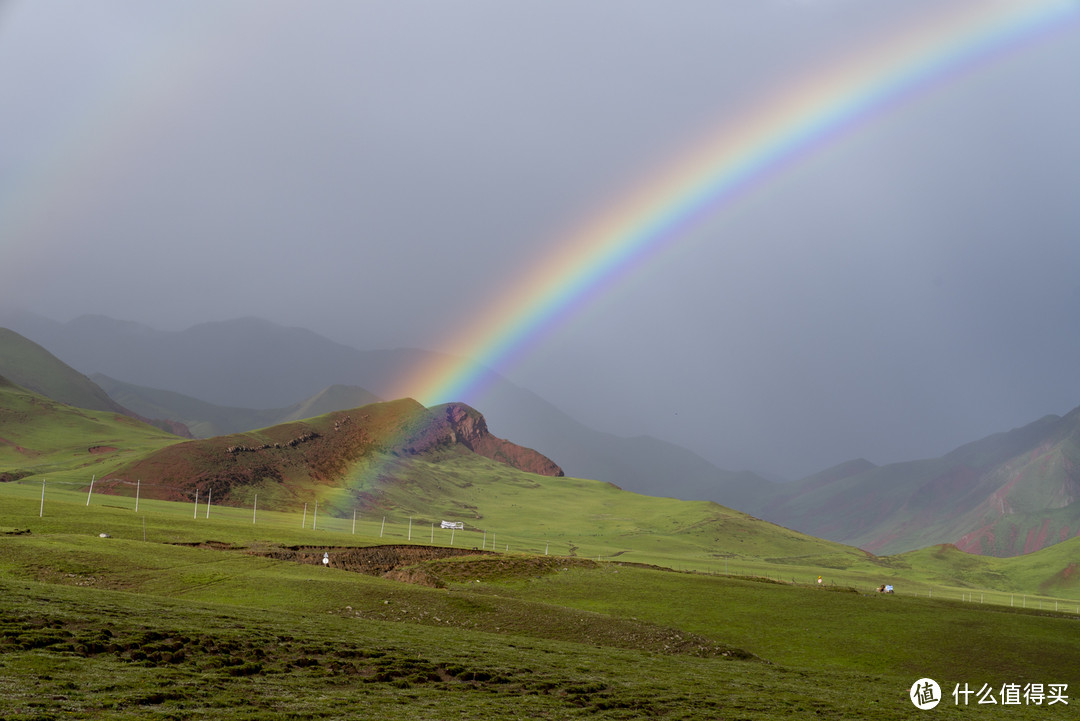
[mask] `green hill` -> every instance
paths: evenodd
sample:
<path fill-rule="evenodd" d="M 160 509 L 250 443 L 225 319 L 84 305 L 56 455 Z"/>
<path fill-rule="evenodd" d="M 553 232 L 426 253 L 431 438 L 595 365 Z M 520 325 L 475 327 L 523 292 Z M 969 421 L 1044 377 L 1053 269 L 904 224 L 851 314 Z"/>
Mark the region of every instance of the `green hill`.
<path fill-rule="evenodd" d="M 302 514 L 308 508 L 324 524 L 389 516 L 392 523 L 415 525 L 418 534 L 447 520 L 463 523 L 458 543 L 602 559 L 614 559 L 715 572 L 766 574 L 784 580 L 806 582 L 821 574 L 831 584 L 854 583 L 864 587 L 893 583 L 924 592 L 934 585 L 971 586 L 1001 592 L 1073 593 L 1070 561 L 1055 552 L 1029 573 L 983 561 L 981 576 L 969 578 L 970 556 L 958 553 L 959 564 L 874 556 L 851 546 L 805 535 L 710 502 L 692 502 L 634 494 L 603 482 L 559 477 L 559 468 L 541 455 L 490 435 L 480 414 L 457 403 L 428 409 L 411 400 L 375 404 L 239 434 L 186 442 L 121 416 L 72 408 L 9 385 L 0 397 L 0 472 L 8 479 L 48 477 L 83 489 L 96 476 L 96 492 L 132 496 L 137 489 L 143 499 L 186 500 L 213 498 L 213 504 Z"/>
<path fill-rule="evenodd" d="M 477 552 L 403 540 L 397 527 L 393 546 L 382 545 L 377 524 L 368 523 L 364 533 L 292 523 L 296 515 L 266 511 L 255 524 L 245 509 L 215 508 L 213 514 L 191 516 L 190 505 L 144 500 L 138 513 L 115 497 L 86 506 L 84 493 L 52 491 L 41 518 L 36 487 L 0 485 L 0 717 L 151 718 L 168 717 L 303 718 L 640 718 L 912 718 L 908 689 L 917 678 L 930 677 L 942 684 L 942 713 L 953 718 L 1059 719 L 1070 705 L 957 706 L 950 692 L 960 684 L 990 685 L 998 699 L 1005 684 L 1079 687 L 1075 609 L 982 603 L 900 591 L 891 597 L 840 586 L 818 586 L 543 554 Z M 387 560 L 391 570 L 365 570 L 352 560 L 362 556 Z M 942 548 L 935 561 L 943 568 L 968 555 Z M 973 558 L 979 563 L 1020 563 L 1022 559 Z"/>
<path fill-rule="evenodd" d="M 977 584 L 968 576 L 969 554 L 959 554 L 960 565 L 875 556 L 849 546 L 796 532 L 710 502 L 688 502 L 638 495 L 601 482 L 559 477 L 558 467 L 539 454 L 490 435 L 479 413 L 458 404 L 426 409 L 410 399 L 370 405 L 243 433 L 186 442 L 119 415 L 78 409 L 35 395 L 8 382 L 0 396 L 0 470 L 5 479 L 43 478 L 84 488 L 94 476 L 98 492 L 132 496 L 137 488 L 144 499 L 194 500 L 198 492 L 218 505 L 251 506 L 281 512 L 321 511 L 322 522 L 387 515 L 426 529 L 447 520 L 463 523 L 461 541 L 484 548 L 490 543 L 538 553 L 549 552 L 724 572 L 766 573 L 781 579 L 807 581 L 821 574 L 830 582 L 873 586 L 891 582 L 928 591 L 933 585 L 976 586 L 998 592 L 1071 593 L 1075 567 L 1058 555 L 1029 573 L 1006 566 L 986 566 Z M 877 469 L 862 462 L 821 481 L 821 487 Z"/>
<path fill-rule="evenodd" d="M 94 410 L 108 411 L 129 415 L 131 414 L 88 378 L 72 369 L 39 345 L 6 328 L 0 328 L 0 372 L 13 382 L 31 391 L 72 406 Z"/>
<path fill-rule="evenodd" d="M 1080 538 L 1073 538 L 1033 553 L 1005 558 L 972 554 L 947 543 L 902 554 L 893 558 L 930 577 L 949 579 L 950 583 L 974 588 L 1011 590 L 1015 593 L 1046 594 L 1074 598 L 1080 597 Z M 1018 599 L 1014 599 L 1018 605 L 1023 602 Z"/>
<path fill-rule="evenodd" d="M 411 463 L 437 457 L 449 464 L 462 457 L 464 464 L 481 458 L 497 460 L 496 467 L 507 466 L 547 475 L 562 475 L 558 466 L 540 454 L 489 434 L 481 414 L 459 403 L 426 408 L 409 398 L 387 403 L 379 403 L 243 433 L 184 443 L 163 448 L 114 472 L 113 479 L 144 479 L 148 496 L 172 499 L 191 497 L 199 490 L 214 493 L 221 503 L 247 503 L 257 493 L 284 506 L 327 497 L 359 497 Z"/>
<path fill-rule="evenodd" d="M 72 408 L 0 379 L 0 471 L 9 474 L 0 494 L 0 717 L 20 717 L 441 718 L 748 718 L 911 718 L 908 688 L 919 677 L 939 680 L 949 716 L 970 716 L 949 694 L 959 684 L 1077 686 L 1077 538 L 1016 559 L 974 556 L 947 545 L 887 558 L 792 531 L 715 504 L 641 496 L 605 483 L 523 471 L 548 459 L 488 434 L 481 414 L 457 403 L 427 409 L 408 399 L 371 405 L 226 437 L 187 442 L 118 414 Z M 1063 706 L 978 707 L 979 717 L 1043 719 Z M 897 586 L 894 596 L 871 591 L 886 581 Z M 90 474 L 109 479 L 86 492 Z M 441 529 L 442 519 L 462 523 L 461 529 Z"/>
<path fill-rule="evenodd" d="M 43 477 L 84 487 L 96 475 L 96 493 L 134 494 L 137 480 L 142 499 L 192 500 L 198 491 L 222 505 L 249 506 L 258 494 L 261 509 L 292 512 L 318 503 L 324 517 L 390 512 L 399 517 L 415 515 L 418 527 L 448 518 L 465 523 L 473 545 L 488 531 L 518 545 L 559 551 L 673 564 L 695 563 L 711 568 L 737 567 L 740 560 L 768 558 L 802 564 L 850 565 L 867 555 L 857 550 L 795 533 L 712 503 L 653 498 L 623 491 L 608 483 L 558 477 L 559 469 L 540 455 L 489 435 L 479 414 L 455 404 L 427 409 L 410 400 L 376 404 L 241 434 L 185 442 L 122 416 L 73 408 L 11 386 L 0 394 L 0 470 L 9 478 Z M 520 470 L 515 465 L 547 472 L 546 476 Z"/>
<path fill-rule="evenodd" d="M 46 397 L 78 408 L 119 413 L 156 426 L 166 431 L 180 435 L 188 435 L 187 429 L 182 424 L 169 420 L 151 420 L 134 412 L 115 401 L 98 385 L 57 358 L 41 346 L 6 328 L 0 328 L 0 373 L 22 387 Z"/>
<path fill-rule="evenodd" d="M 8 480 L 49 475 L 52 479 L 81 479 L 84 484 L 94 475 L 100 477 L 124 463 L 156 449 L 180 441 L 178 437 L 117 412 L 82 409 L 33 393 L 5 379 L 0 385 L 0 479 Z"/>
<path fill-rule="evenodd" d="M 446 519 L 462 522 L 474 545 L 483 545 L 486 531 L 508 543 L 542 552 L 546 548 L 573 555 L 591 538 L 599 538 L 583 554 L 676 565 L 691 562 L 715 569 L 747 559 L 770 559 L 779 567 L 788 564 L 798 567 L 845 567 L 869 557 L 864 552 L 785 529 L 711 502 L 692 502 L 634 494 L 602 482 L 561 477 L 560 470 L 540 455 L 468 428 L 482 423 L 482 417 L 474 411 L 452 423 L 443 421 L 459 404 L 426 409 L 410 399 L 372 405 L 245 433 L 170 445 L 117 469 L 98 488 L 131 494 L 131 482 L 140 478 L 143 497 L 177 500 L 211 496 L 217 504 L 258 506 L 286 512 L 318 507 L 324 518 L 389 512 L 399 517 L 413 517 L 424 528 Z"/>

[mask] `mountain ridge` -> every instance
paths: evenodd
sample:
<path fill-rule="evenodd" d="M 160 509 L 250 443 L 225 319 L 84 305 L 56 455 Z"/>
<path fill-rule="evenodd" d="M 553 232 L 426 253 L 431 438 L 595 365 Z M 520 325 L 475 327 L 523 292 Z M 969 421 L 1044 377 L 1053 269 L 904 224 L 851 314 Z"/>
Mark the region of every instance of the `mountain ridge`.
<path fill-rule="evenodd" d="M 10 313 L 4 320 L 23 335 L 36 339 L 82 373 L 100 373 L 132 385 L 175 392 L 213 404 L 235 408 L 283 408 L 312 397 L 331 384 L 357 385 L 384 399 L 395 391 L 405 368 L 447 359 L 445 355 L 414 349 L 360 351 L 302 329 L 286 328 L 258 318 L 206 323 L 177 332 L 161 331 L 135 323 L 88 315 L 63 324 L 30 314 Z M 482 410 L 489 426 L 501 437 L 510 438 L 555 460 L 569 476 L 602 480 L 642 493 L 659 492 L 686 500 L 706 498 L 731 506 L 749 495 L 755 498 L 771 483 L 751 472 L 733 472 L 720 468 L 676 444 L 652 438 L 627 439 L 587 427 L 536 394 L 477 364 L 470 372 L 483 388 L 474 399 L 458 399 Z M 652 458 L 657 452 L 665 456 L 661 469 Z M 215 435 L 212 428 L 195 435 Z M 185 418 L 198 428 L 197 419 Z"/>
<path fill-rule="evenodd" d="M 194 438 L 204 438 L 241 432 L 361 406 L 384 400 L 364 388 L 339 384 L 330 385 L 310 397 L 282 408 L 252 409 L 220 406 L 179 393 L 126 383 L 96 372 L 90 377 L 113 398 L 124 405 L 144 415 L 158 415 L 173 418 L 185 424 Z"/>
<path fill-rule="evenodd" d="M 574 477 L 594 478 L 646 495 L 713 501 L 822 538 L 854 545 L 875 553 L 895 553 L 948 542 L 968 551 L 1003 556 L 1030 552 L 1080 534 L 1080 408 L 1063 416 L 1049 415 L 1021 427 L 969 442 L 938 458 L 914 460 L 878 466 L 864 459 L 851 460 L 790 484 L 774 484 L 752 473 L 725 472 L 678 446 L 647 437 L 625 439 L 586 428 L 534 395 L 487 371 L 493 389 L 485 398 L 504 411 L 502 433 L 556 461 Z M 243 372 L 280 392 L 279 375 L 296 383 L 290 371 L 310 386 L 338 366 L 373 380 L 376 388 L 401 371 L 395 364 L 427 357 L 420 350 L 362 352 L 322 339 L 315 349 L 289 349 L 296 339 L 321 337 L 301 329 L 283 329 L 270 321 L 246 320 L 209 324 L 183 337 L 231 338 L 230 345 L 202 355 L 208 358 L 254 349 L 254 355 L 235 356 L 214 381 L 227 384 L 230 373 Z M 155 343 L 170 336 L 142 326 L 89 316 L 76 323 L 77 335 L 93 330 L 100 348 L 103 336 L 115 324 L 115 344 L 122 338 Z M 162 348 L 142 350 L 143 360 L 165 352 L 177 340 L 173 336 Z M 263 357 L 277 359 L 266 368 L 259 366 Z M 326 390 L 321 385 L 306 402 Z M 335 359 L 322 356 L 339 352 L 345 354 Z M 298 359 L 319 357 L 309 365 Z M 140 356 L 124 349 L 124 357 Z"/>
<path fill-rule="evenodd" d="M 781 488 L 774 498 L 754 509 L 761 517 L 822 537 L 859 546 L 875 553 L 896 553 L 940 543 L 953 543 L 963 550 L 987 555 L 1010 556 L 1034 551 L 1080 534 L 1080 407 L 1064 416 L 1048 415 L 1029 424 L 971 442 L 935 459 L 924 459 L 879 466 L 860 464 L 848 468 L 856 472 L 823 472 Z"/>
<path fill-rule="evenodd" d="M 0 372 L 13 384 L 57 401 L 76 407 L 118 413 L 144 422 L 180 436 L 190 437 L 189 431 L 182 423 L 169 419 L 155 419 L 145 417 L 125 407 L 113 399 L 99 386 L 86 376 L 76 371 L 40 345 L 7 328 L 0 328 Z"/>

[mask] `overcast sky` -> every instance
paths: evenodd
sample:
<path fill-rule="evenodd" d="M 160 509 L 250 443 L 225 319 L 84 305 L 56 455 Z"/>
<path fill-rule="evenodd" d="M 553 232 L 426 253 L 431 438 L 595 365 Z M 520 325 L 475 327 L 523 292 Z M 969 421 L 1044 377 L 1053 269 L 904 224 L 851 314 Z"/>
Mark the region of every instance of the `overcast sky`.
<path fill-rule="evenodd" d="M 306 328 L 362 349 L 414 347 L 434 349 L 585 223 L 796 79 L 859 59 L 911 27 L 931 27 L 954 8 L 999 0 L 442 0 L 436 1 L 10 0 L 0 5 L 0 303 L 64 321 L 92 312 L 166 329 L 251 315 Z M 1047 29 L 979 57 L 858 122 L 733 204 L 539 339 L 525 358 L 495 369 L 596 428 L 622 434 L 647 433 L 682 444 L 720 465 L 798 477 L 860 455 L 878 464 L 939 455 L 961 444 L 1080 404 L 1080 6 L 1053 0 L 1075 10 Z"/>

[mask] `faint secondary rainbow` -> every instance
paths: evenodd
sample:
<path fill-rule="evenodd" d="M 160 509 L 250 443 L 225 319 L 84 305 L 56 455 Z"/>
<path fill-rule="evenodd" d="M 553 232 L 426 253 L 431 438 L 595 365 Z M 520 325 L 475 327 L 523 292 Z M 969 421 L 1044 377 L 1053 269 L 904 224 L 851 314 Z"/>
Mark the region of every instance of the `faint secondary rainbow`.
<path fill-rule="evenodd" d="M 206 80 L 220 74 L 224 61 L 233 66 L 250 63 L 257 50 L 273 43 L 299 9 L 286 12 L 250 12 L 241 2 L 176 5 L 161 35 L 142 40 L 142 47 L 114 64 L 81 99 L 75 99 L 35 156 L 12 164 L 0 178 L 0 257 L 19 272 L 6 282 L 13 283 L 38 279 L 37 266 L 53 262 L 74 229 L 86 223 L 86 214 L 100 212 L 101 206 L 124 201 L 116 196 L 117 178 L 125 178 L 140 161 L 147 144 L 171 132 L 176 121 L 190 115 L 193 107 L 210 105 Z M 225 93 L 228 88 L 212 83 L 209 95 Z M 204 52 L 193 52 L 193 47 L 204 48 Z"/>
<path fill-rule="evenodd" d="M 655 255 L 685 237 L 687 230 L 731 206 L 739 197 L 919 91 L 956 76 L 958 72 L 1077 22 L 1080 13 L 1080 0 L 976 0 L 946 13 L 937 13 L 833 67 L 825 68 L 786 88 L 701 143 L 693 145 L 681 159 L 568 236 L 550 256 L 481 311 L 445 344 L 455 354 L 406 372 L 396 387 L 427 405 L 457 400 L 469 401 L 485 378 L 484 368 L 498 370 L 512 364 L 553 329 Z"/>

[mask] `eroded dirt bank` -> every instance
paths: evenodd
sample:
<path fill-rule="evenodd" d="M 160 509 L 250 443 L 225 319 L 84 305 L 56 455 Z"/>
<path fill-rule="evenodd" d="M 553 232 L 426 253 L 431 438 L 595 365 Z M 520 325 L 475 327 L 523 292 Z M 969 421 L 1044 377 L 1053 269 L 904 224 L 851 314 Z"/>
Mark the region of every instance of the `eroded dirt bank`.
<path fill-rule="evenodd" d="M 476 577 L 495 575 L 540 575 L 573 565 L 596 566 L 595 562 L 587 559 L 548 556 L 542 557 L 510 557 L 491 551 L 473 549 L 408 545 L 403 544 L 361 547 L 294 546 L 247 551 L 255 555 L 313 565 L 323 565 L 324 553 L 330 567 L 434 587 L 443 587 L 445 583 Z M 476 562 L 461 561 L 450 564 L 430 564 L 426 562 L 466 556 L 474 558 Z"/>
<path fill-rule="evenodd" d="M 471 555 L 495 555 L 490 551 L 461 548 L 408 545 L 402 544 L 364 547 L 290 546 L 257 553 L 268 557 L 305 563 L 322 564 L 324 553 L 328 555 L 332 567 L 374 575 L 379 575 L 403 566 L 413 565 L 424 561 Z"/>
<path fill-rule="evenodd" d="M 496 555 L 492 552 L 461 548 L 417 546 L 413 545 L 382 545 L 384 546 L 358 547 L 295 546 L 271 549 L 264 551 L 248 551 L 254 554 L 276 559 L 323 566 L 324 553 L 330 567 L 377 576 L 382 576 L 430 586 L 440 586 L 439 579 L 429 572 L 409 571 L 404 568 L 428 561 L 463 556 Z"/>

